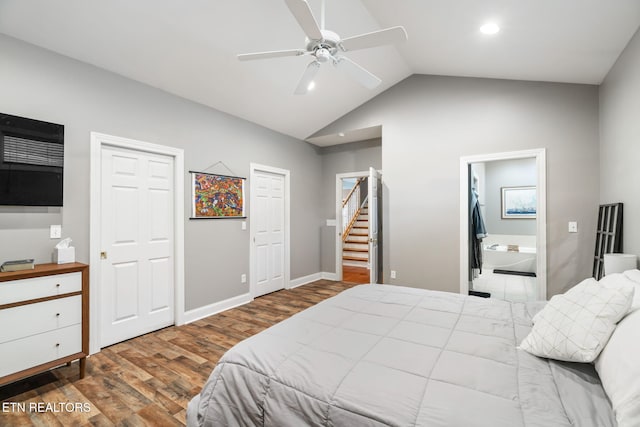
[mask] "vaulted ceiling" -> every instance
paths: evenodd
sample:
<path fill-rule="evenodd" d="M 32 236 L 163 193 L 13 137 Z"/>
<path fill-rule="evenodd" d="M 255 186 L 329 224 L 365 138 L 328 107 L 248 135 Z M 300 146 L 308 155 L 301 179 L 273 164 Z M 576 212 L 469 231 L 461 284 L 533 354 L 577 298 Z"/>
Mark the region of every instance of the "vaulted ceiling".
<path fill-rule="evenodd" d="M 406 27 L 409 38 L 404 44 L 349 52 L 349 57 L 381 78 L 383 83 L 374 90 L 365 89 L 332 67 L 324 65 L 317 76 L 315 90 L 304 96 L 292 94 L 309 60 L 307 56 L 240 62 L 236 57 L 237 53 L 303 48 L 305 44 L 304 34 L 282 0 L 0 0 L 0 32 L 245 119 L 299 139 L 305 138 L 412 74 L 429 74 L 599 84 L 640 25 L 640 0 L 392 0 L 326 0 L 326 27 L 344 37 L 398 25 Z M 502 28 L 498 34 L 487 36 L 479 32 L 479 26 L 492 20 Z M 308 0 L 316 16 L 320 16 L 321 0 Z M 328 145 L 336 141 L 321 138 L 314 141 L 317 145 Z"/>

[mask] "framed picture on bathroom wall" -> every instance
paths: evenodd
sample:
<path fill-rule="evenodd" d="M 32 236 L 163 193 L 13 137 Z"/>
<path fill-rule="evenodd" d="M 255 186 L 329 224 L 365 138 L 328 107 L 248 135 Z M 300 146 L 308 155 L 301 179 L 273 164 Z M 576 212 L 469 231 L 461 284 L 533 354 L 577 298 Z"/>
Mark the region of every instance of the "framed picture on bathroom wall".
<path fill-rule="evenodd" d="M 536 217 L 537 198 L 535 186 L 521 186 L 517 187 L 501 187 L 501 194 L 502 219 L 535 219 Z"/>

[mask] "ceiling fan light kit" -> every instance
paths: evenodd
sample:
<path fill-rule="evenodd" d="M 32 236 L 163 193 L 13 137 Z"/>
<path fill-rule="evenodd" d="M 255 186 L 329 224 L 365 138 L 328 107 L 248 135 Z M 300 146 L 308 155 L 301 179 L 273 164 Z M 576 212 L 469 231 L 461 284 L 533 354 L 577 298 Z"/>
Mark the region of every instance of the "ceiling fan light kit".
<path fill-rule="evenodd" d="M 351 51 L 407 41 L 407 34 L 403 27 L 398 26 L 342 39 L 334 32 L 319 27 L 307 0 L 285 0 L 286 4 L 307 37 L 306 48 L 242 54 L 238 55 L 238 59 L 242 61 L 290 56 L 312 56 L 313 60 L 307 67 L 294 93 L 299 95 L 306 94 L 310 88 L 314 78 L 323 63 L 331 62 L 336 68 L 342 70 L 353 79 L 368 89 L 374 89 L 382 82 L 379 78 L 342 54 Z M 323 0 L 322 13 L 324 15 L 324 4 Z M 324 16 L 320 21 L 324 23 Z"/>

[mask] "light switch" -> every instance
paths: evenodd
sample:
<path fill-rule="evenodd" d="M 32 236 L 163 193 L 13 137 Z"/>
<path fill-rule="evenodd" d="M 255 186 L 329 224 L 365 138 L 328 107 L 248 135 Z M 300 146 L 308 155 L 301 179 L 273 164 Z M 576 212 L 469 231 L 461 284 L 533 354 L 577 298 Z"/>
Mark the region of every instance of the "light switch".
<path fill-rule="evenodd" d="M 571 233 L 577 233 L 578 231 L 578 226 L 577 222 L 573 221 L 570 221 L 568 224 L 568 232 Z"/>
<path fill-rule="evenodd" d="M 241 228 L 242 230 L 246 230 L 247 228 L 247 226 L 246 221 L 242 221 Z"/>
<path fill-rule="evenodd" d="M 61 238 L 62 231 L 61 229 L 61 225 L 51 225 L 50 228 L 50 238 L 53 239 L 57 239 Z"/>

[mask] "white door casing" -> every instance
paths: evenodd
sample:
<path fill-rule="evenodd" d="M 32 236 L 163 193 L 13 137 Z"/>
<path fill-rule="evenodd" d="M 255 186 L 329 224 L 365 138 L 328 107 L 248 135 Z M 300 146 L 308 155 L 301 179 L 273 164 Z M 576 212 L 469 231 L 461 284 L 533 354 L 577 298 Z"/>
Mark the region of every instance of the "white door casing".
<path fill-rule="evenodd" d="M 289 287 L 290 274 L 289 249 L 289 212 L 290 208 L 289 197 L 289 171 L 255 164 L 251 164 L 250 184 L 251 198 L 250 208 L 251 212 L 250 232 L 251 240 L 251 270 L 250 291 L 253 298 L 272 292 Z"/>
<path fill-rule="evenodd" d="M 90 352 L 95 353 L 103 346 L 172 324 L 184 324 L 184 155 L 181 149 L 153 144 L 96 133 L 91 133 L 91 171 L 90 288 L 91 324 Z M 106 259 L 101 259 L 101 252 L 106 252 Z"/>
<path fill-rule="evenodd" d="M 468 237 L 469 215 L 468 207 L 469 199 L 469 164 L 478 163 L 502 160 L 536 158 L 537 178 L 536 186 L 537 190 L 536 233 L 536 271 L 538 290 L 538 299 L 546 301 L 547 293 L 546 233 L 546 150 L 543 148 L 527 150 L 460 157 L 460 253 L 459 257 L 460 265 L 460 294 L 468 295 L 469 287 L 468 269 L 469 241 Z"/>
<path fill-rule="evenodd" d="M 100 345 L 103 347 L 174 324 L 174 290 L 173 193 L 173 158 L 168 156 L 146 153 L 115 147 L 103 147 L 101 156 L 102 162 L 102 181 L 101 274 L 100 280 L 101 322 Z"/>
<path fill-rule="evenodd" d="M 372 167 L 369 168 L 368 190 L 369 246 L 369 261 L 370 283 L 374 284 L 378 282 L 378 227 L 378 189 L 380 185 L 380 176 L 377 170 Z"/>

